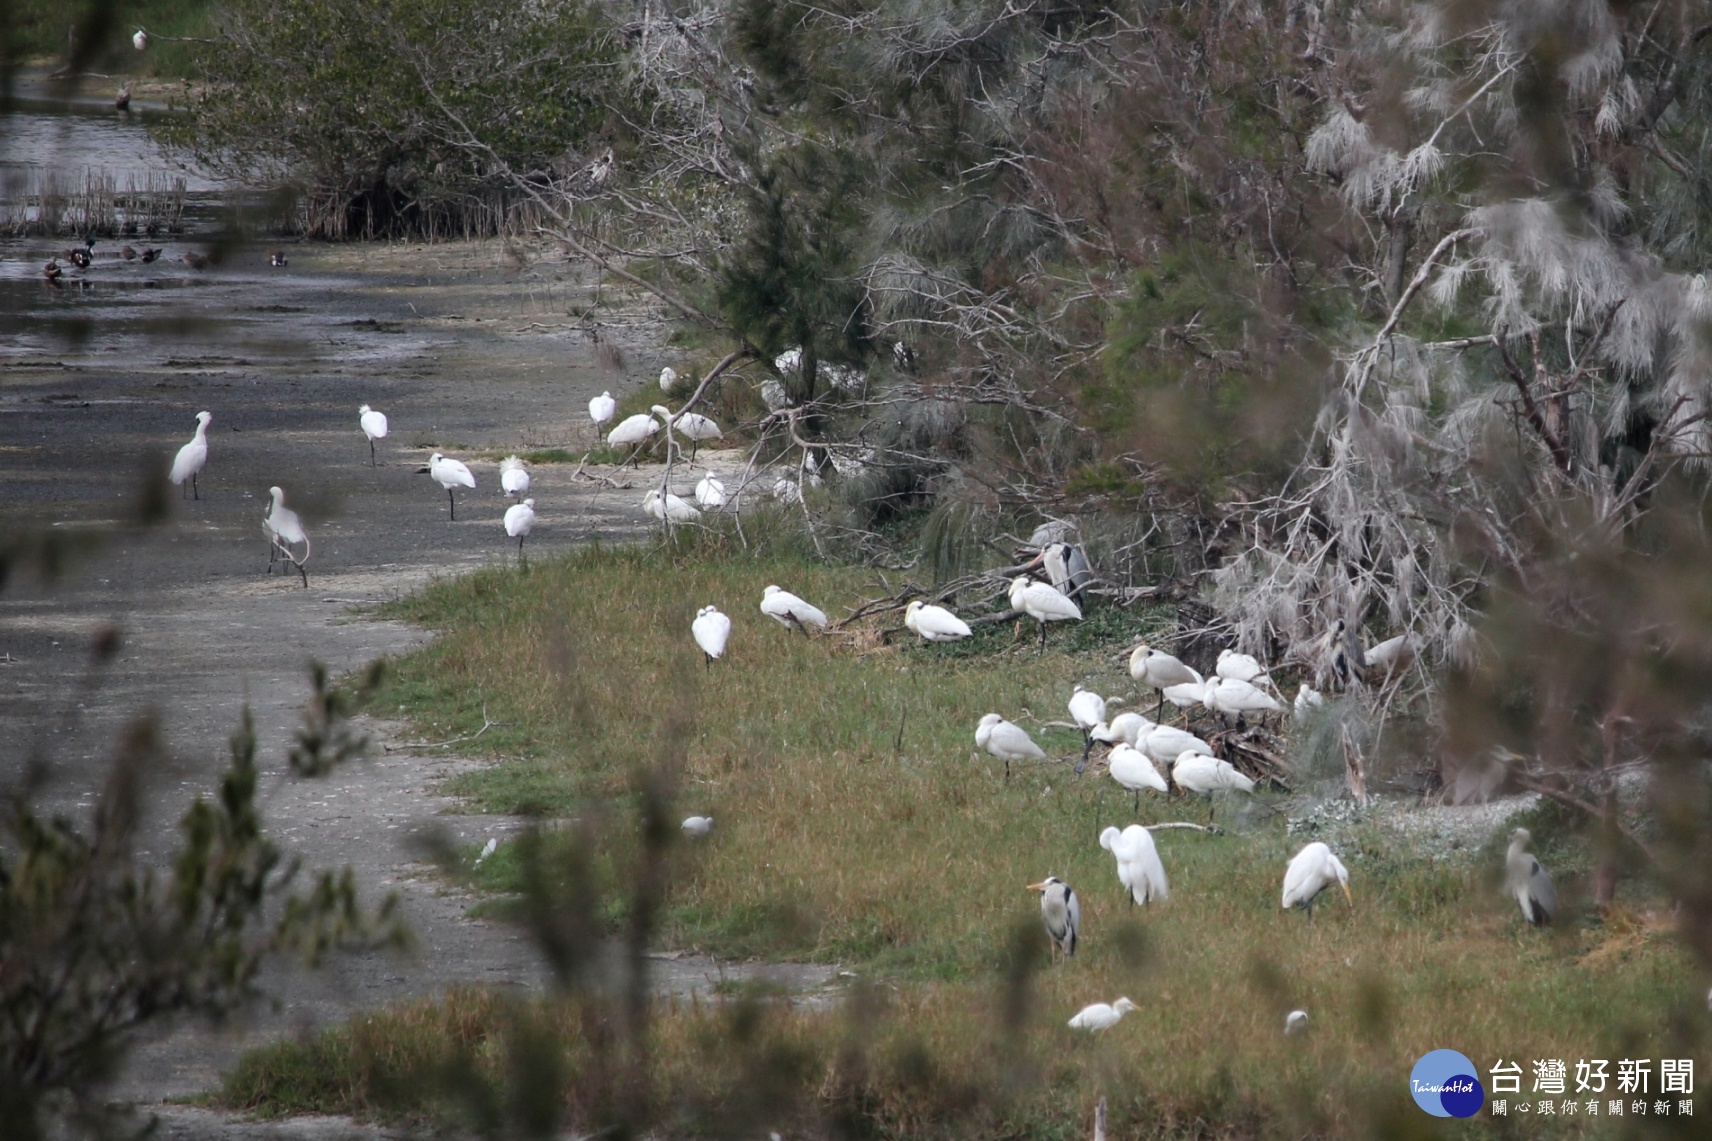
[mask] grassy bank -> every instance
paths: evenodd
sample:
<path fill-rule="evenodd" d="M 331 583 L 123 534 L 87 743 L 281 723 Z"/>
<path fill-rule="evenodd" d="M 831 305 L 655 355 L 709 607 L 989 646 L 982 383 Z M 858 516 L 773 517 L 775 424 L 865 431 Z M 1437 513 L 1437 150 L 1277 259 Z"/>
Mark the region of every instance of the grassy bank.
<path fill-rule="evenodd" d="M 1408 1068 L 1427 1050 L 1450 1046 L 1488 1068 L 1498 1059 L 1700 1057 L 1704 1067 L 1705 991 L 1663 922 L 1626 912 L 1601 925 L 1526 931 L 1480 861 L 1431 862 L 1390 831 L 1358 825 L 1338 839 L 1356 901 L 1327 904 L 1312 925 L 1277 906 L 1284 862 L 1308 837 L 1286 834 L 1284 803 L 1269 795 L 1219 807 L 1227 833 L 1158 832 L 1173 898 L 1142 913 L 1123 902 L 1097 831 L 1135 819 L 1129 797 L 1098 774 L 1072 775 L 1079 735 L 1061 728 L 1036 732 L 1055 762 L 1012 772 L 972 750 L 979 715 L 998 710 L 1025 725 L 1060 719 L 1072 684 L 1130 693 L 1118 651 L 1162 618 L 1109 611 L 1074 630 L 1056 630 L 1044 657 L 1005 625 L 948 648 L 884 636 L 897 614 L 813 639 L 780 628 L 756 610 L 764 585 L 775 581 L 824 607 L 835 620 L 884 590 L 873 572 L 715 552 L 596 550 L 444 582 L 393 609 L 442 633 L 433 644 L 397 663 L 381 708 L 409 716 L 426 738 L 476 737 L 497 763 L 460 781 L 456 790 L 490 810 L 573 817 L 596 829 L 603 918 L 617 931 L 636 859 L 635 774 L 662 764 L 678 769 L 674 815 L 713 814 L 713 836 L 670 850 L 658 942 L 725 955 L 837 961 L 877 987 L 851 1009 L 678 1005 L 655 1018 L 643 1063 L 622 1080 L 670 1101 L 670 1121 L 685 1133 L 720 1132 L 732 1099 L 769 1090 L 764 1128 L 829 1131 L 854 1112 L 868 1135 L 1083 1136 L 1098 1096 L 1111 1099 L 1114 1131 L 1126 1136 L 1369 1136 L 1428 1124 L 1405 1096 Z M 435 1111 L 419 1092 L 398 1100 L 399 1076 L 446 1068 L 452 1050 L 493 1105 L 513 1095 L 517 1010 L 490 996 L 470 994 L 386 1013 L 317 1039 L 252 1055 L 221 1095 L 227 1103 L 265 1111 L 330 1110 L 385 1117 Z M 542 1083 L 581 1128 L 608 1120 L 620 1010 L 589 998 L 533 1006 L 523 1020 L 555 1042 L 556 1067 Z M 1076 885 L 1084 901 L 1085 941 L 1073 963 L 1049 968 L 1031 883 L 1052 872 Z M 735 623 L 729 657 L 707 670 L 687 631 L 696 607 L 717 603 Z M 1084 1003 L 1129 995 L 1141 1009 L 1094 1042 L 1070 1034 L 1063 1022 Z M 1141 821 L 1205 820 L 1202 804 L 1153 797 L 1141 803 Z M 498 891 L 518 887 L 522 861 L 509 845 L 478 874 Z M 1284 1039 L 1283 1014 L 1300 1006 L 1314 1021 L 1307 1037 Z"/>
<path fill-rule="evenodd" d="M 209 37 L 214 6 L 206 0 L 135 0 L 107 5 L 50 3 L 46 0 L 11 0 L 0 35 L 16 58 L 59 65 L 67 56 L 75 37 L 97 35 L 100 46 L 91 60 L 92 70 L 164 78 L 193 77 L 193 44 L 179 40 Z M 146 52 L 138 53 L 129 41 L 133 31 L 145 27 L 153 37 Z"/>

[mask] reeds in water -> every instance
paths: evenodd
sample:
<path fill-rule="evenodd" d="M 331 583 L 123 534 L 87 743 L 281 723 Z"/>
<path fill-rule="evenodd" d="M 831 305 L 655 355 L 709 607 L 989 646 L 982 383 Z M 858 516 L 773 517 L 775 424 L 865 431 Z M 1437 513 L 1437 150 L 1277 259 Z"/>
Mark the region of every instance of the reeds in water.
<path fill-rule="evenodd" d="M 153 235 L 182 231 L 187 191 L 184 177 L 156 171 L 126 174 L 123 190 L 115 173 L 106 169 L 86 168 L 79 174 L 56 168 L 31 167 L 0 185 L 0 233 L 9 236 L 44 235 L 114 236 L 136 234 Z"/>

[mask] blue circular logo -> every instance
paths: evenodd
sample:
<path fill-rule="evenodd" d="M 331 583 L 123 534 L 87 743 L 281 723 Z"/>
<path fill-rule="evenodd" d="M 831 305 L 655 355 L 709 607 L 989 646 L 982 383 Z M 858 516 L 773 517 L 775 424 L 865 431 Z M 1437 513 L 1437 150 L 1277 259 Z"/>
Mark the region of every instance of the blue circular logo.
<path fill-rule="evenodd" d="M 1484 1088 L 1475 1076 L 1476 1068 L 1471 1060 L 1459 1052 L 1447 1049 L 1430 1051 L 1418 1060 L 1411 1073 L 1410 1088 L 1415 1101 L 1421 1109 L 1434 1116 L 1468 1118 L 1479 1112 L 1485 1100 Z"/>

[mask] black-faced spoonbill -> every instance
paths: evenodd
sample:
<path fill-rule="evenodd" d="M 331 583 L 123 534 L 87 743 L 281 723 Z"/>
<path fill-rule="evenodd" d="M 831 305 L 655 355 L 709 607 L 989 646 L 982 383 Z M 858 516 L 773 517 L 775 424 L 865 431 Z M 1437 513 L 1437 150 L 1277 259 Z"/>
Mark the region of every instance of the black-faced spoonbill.
<path fill-rule="evenodd" d="M 476 488 L 476 480 L 466 465 L 459 461 L 445 457 L 437 452 L 431 455 L 428 467 L 418 470 L 430 474 L 431 479 L 446 490 L 450 506 L 450 517 L 455 522 L 455 500 L 452 489 L 457 486 L 462 486 L 472 489 Z"/>
<path fill-rule="evenodd" d="M 528 498 L 506 510 L 503 520 L 505 530 L 508 536 L 518 539 L 519 555 L 521 556 L 524 541 L 532 530 L 536 517 L 533 498 Z"/>
<path fill-rule="evenodd" d="M 1082 612 L 1074 601 L 1051 586 L 1031 579 L 1026 576 L 1017 576 L 1012 582 L 1009 592 L 1009 599 L 1013 609 L 1036 619 L 1040 625 L 1040 651 L 1045 651 L 1047 622 L 1082 619 Z"/>
<path fill-rule="evenodd" d="M 271 506 L 261 525 L 270 542 L 270 574 L 277 554 L 298 568 L 305 589 L 307 588 L 306 563 L 310 555 L 310 541 L 297 513 L 284 506 L 284 492 L 279 486 L 270 487 Z M 302 557 L 297 557 L 291 548 L 300 543 L 305 548 Z"/>
<path fill-rule="evenodd" d="M 826 628 L 827 616 L 823 611 L 776 585 L 767 585 L 760 607 L 762 612 L 788 628 L 802 629 L 806 634 L 808 626 Z"/>
<path fill-rule="evenodd" d="M 179 449 L 172 465 L 169 477 L 171 482 L 182 487 L 188 478 L 194 497 L 199 500 L 199 490 L 197 486 L 197 476 L 205 465 L 208 453 L 206 434 L 207 428 L 212 419 L 211 413 L 205 410 L 196 414 L 197 426 L 193 439 Z"/>
<path fill-rule="evenodd" d="M 714 660 L 722 657 L 726 650 L 732 628 L 731 619 L 712 605 L 700 609 L 692 623 L 692 636 L 703 653 L 709 668 Z"/>
<path fill-rule="evenodd" d="M 367 403 L 359 407 L 359 424 L 371 446 L 371 466 L 377 466 L 375 450 L 375 441 L 387 437 L 389 430 L 388 420 L 384 413 L 374 410 Z"/>
<path fill-rule="evenodd" d="M 514 454 L 501 461 L 500 469 L 500 480 L 503 494 L 508 498 L 524 494 L 530 489 L 531 479 L 524 461 Z"/>
<path fill-rule="evenodd" d="M 951 641 L 971 636 L 972 632 L 970 627 L 946 608 L 925 603 L 919 599 L 911 601 L 905 611 L 905 626 L 925 641 L 932 642 Z"/>

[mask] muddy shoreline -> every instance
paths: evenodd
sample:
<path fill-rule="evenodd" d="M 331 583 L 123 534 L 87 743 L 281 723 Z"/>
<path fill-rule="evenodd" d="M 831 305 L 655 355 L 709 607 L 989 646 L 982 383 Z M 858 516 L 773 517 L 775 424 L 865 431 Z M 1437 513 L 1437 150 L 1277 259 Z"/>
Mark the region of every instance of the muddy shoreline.
<path fill-rule="evenodd" d="M 105 535 L 106 547 L 52 582 L 24 573 L 0 598 L 0 739 L 16 743 L 0 762 L 0 780 L 10 785 L 31 755 L 50 762 L 49 804 L 74 814 L 88 808 L 118 729 L 141 709 L 159 712 L 174 760 L 150 785 L 142 859 L 164 859 L 187 800 L 212 786 L 245 705 L 256 718 L 268 827 L 312 867 L 353 866 L 367 898 L 398 890 L 419 946 L 413 956 L 351 955 L 315 975 L 277 968 L 263 982 L 273 1000 L 223 1028 L 177 1027 L 140 1048 L 107 1094 L 114 1102 L 157 1105 L 209 1089 L 243 1046 L 280 1033 L 307 1033 L 367 1008 L 465 983 L 537 988 L 544 972 L 532 950 L 505 928 L 465 918 L 470 901 L 431 873 L 412 838 L 434 826 L 466 845 L 509 831 L 512 821 L 467 815 L 435 789 L 469 759 L 384 752 L 318 783 L 285 780 L 283 756 L 307 693 L 310 659 L 342 672 L 421 643 L 423 632 L 366 613 L 430 579 L 512 559 L 494 461 L 510 449 L 589 446 L 588 397 L 651 382 L 663 362 L 664 323 L 643 300 L 604 287 L 601 336 L 623 359 L 596 353 L 591 328 L 570 309 L 587 304 L 593 275 L 554 256 L 523 265 L 499 243 L 292 248 L 288 268 L 269 270 L 263 249 L 243 251 L 210 271 L 96 264 L 87 289 L 51 290 L 36 280 L 0 343 L 0 470 L 8 487 L 0 527 Z M 534 469 L 538 524 L 529 544 L 536 558 L 589 540 L 622 541 L 646 535 L 639 504 L 648 474 L 577 480 L 569 464 Z M 140 536 L 117 528 L 143 469 L 161 470 L 206 407 L 213 415 L 200 500 L 173 500 L 170 522 Z M 259 523 L 271 484 L 283 485 L 315 542 L 307 591 L 295 576 L 268 575 Z M 450 522 L 444 493 L 416 471 L 432 449 L 465 458 L 479 481 Z M 661 989 L 685 994 L 730 973 L 706 959 L 660 959 Z M 218 1116 L 173 1108 L 166 1137 L 261 1136 Z M 85 687 L 92 631 L 110 624 L 122 631 L 123 647 L 96 685 Z M 387 411 L 393 427 L 373 467 L 356 415 L 362 402 Z M 823 982 L 827 972 L 784 969 L 793 984 Z M 37 256 L 13 243 L 8 260 Z"/>

